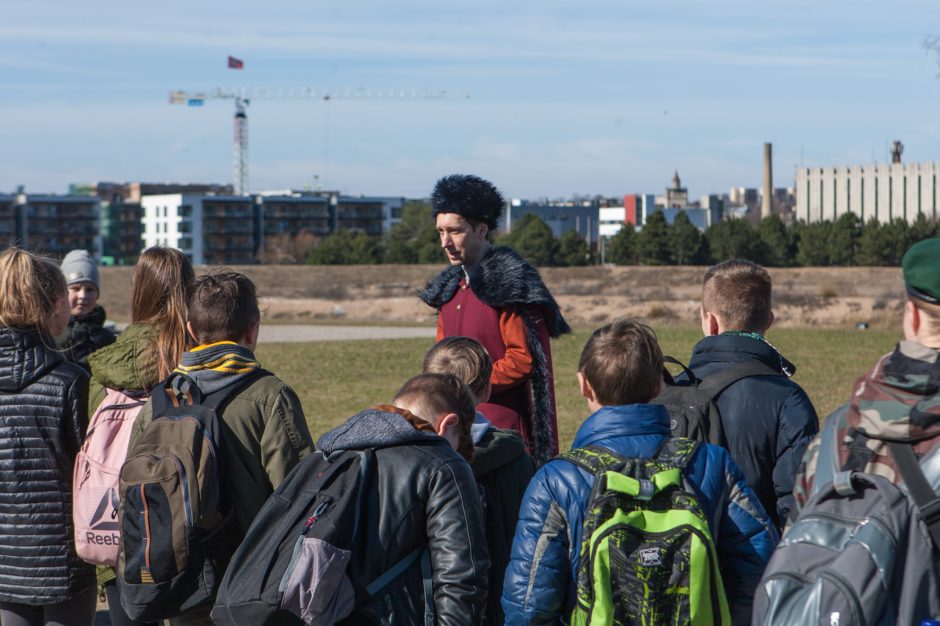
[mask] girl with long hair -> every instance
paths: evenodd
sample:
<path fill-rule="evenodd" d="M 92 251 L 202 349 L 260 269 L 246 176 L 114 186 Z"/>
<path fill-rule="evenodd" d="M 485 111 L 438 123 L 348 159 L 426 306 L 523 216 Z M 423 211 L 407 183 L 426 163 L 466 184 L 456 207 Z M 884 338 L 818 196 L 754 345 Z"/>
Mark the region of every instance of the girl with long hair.
<path fill-rule="evenodd" d="M 92 379 L 88 414 L 93 414 L 103 400 L 108 389 L 119 391 L 131 397 L 145 399 L 154 387 L 174 369 L 188 346 L 186 323 L 187 304 L 195 275 L 191 262 L 179 250 L 153 246 L 141 254 L 132 274 L 131 323 L 120 335 L 115 343 L 99 350 L 88 356 Z M 113 569 L 109 567 L 98 567 L 98 583 L 103 586 L 108 601 L 112 626 L 128 626 L 138 624 L 129 618 L 121 607 Z"/>

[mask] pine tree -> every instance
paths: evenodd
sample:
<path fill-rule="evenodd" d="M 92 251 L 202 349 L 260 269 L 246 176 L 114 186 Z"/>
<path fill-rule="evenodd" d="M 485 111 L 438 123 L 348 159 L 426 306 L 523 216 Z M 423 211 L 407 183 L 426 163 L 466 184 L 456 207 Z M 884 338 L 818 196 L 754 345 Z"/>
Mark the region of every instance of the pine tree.
<path fill-rule="evenodd" d="M 592 261 L 591 249 L 587 243 L 576 230 L 567 230 L 561 237 L 559 241 L 559 251 L 558 260 L 559 264 L 572 267 L 589 265 Z"/>
<path fill-rule="evenodd" d="M 638 238 L 634 224 L 629 223 L 623 225 L 619 231 L 606 242 L 605 251 L 606 261 L 618 265 L 633 265 L 637 263 L 638 253 Z"/>
<path fill-rule="evenodd" d="M 792 235 L 786 228 L 782 220 L 776 215 L 771 215 L 761 220 L 758 229 L 758 234 L 762 245 L 765 264 L 774 267 L 785 267 L 794 265 L 795 247 Z"/>
<path fill-rule="evenodd" d="M 554 236 L 550 227 L 538 216 L 532 213 L 523 215 L 514 225 L 511 232 L 504 235 L 499 239 L 499 244 L 510 246 L 535 266 L 550 266 L 558 264 L 559 242 Z"/>
<path fill-rule="evenodd" d="M 746 221 L 742 219 L 728 219 L 712 225 L 707 231 L 706 236 L 712 261 L 716 263 L 735 258 L 748 260 L 758 263 L 762 262 L 763 258 L 761 241 L 755 229 Z"/>
<path fill-rule="evenodd" d="M 668 228 L 668 241 L 672 262 L 681 265 L 688 265 L 701 264 L 704 260 L 704 237 L 697 227 L 693 225 L 685 211 L 680 211 L 673 222 Z"/>
<path fill-rule="evenodd" d="M 661 265 L 668 264 L 671 258 L 668 235 L 668 227 L 663 211 L 658 210 L 649 216 L 638 237 L 638 254 L 640 263 L 648 265 Z"/>

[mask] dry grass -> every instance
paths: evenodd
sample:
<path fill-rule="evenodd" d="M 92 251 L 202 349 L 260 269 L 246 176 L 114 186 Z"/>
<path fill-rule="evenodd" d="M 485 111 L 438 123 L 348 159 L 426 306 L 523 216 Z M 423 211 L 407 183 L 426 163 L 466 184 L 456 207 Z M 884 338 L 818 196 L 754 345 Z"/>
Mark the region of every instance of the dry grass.
<path fill-rule="evenodd" d="M 259 347 L 258 354 L 263 364 L 289 383 L 299 394 L 315 438 L 361 409 L 390 400 L 400 385 L 409 377 L 419 372 L 424 353 L 433 342 L 423 339 L 332 342 L 301 344 L 270 344 Z M 769 338 L 798 368 L 795 380 L 805 388 L 822 418 L 847 399 L 854 381 L 881 355 L 889 351 L 900 336 L 897 331 L 880 331 L 782 329 L 770 332 Z M 588 412 L 583 400 L 578 394 L 575 375 L 578 356 L 592 329 L 580 328 L 573 334 L 552 342 L 561 443 L 566 447 Z M 686 362 L 701 333 L 695 328 L 662 326 L 657 329 L 664 352 Z"/>

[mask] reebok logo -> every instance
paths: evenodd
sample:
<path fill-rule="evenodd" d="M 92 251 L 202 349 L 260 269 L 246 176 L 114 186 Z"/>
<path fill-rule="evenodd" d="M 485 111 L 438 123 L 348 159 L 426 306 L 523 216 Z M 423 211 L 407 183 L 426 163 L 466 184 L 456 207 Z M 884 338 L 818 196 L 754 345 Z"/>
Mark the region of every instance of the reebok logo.
<path fill-rule="evenodd" d="M 91 530 L 106 531 L 119 531 L 119 526 L 117 520 L 117 509 L 119 505 L 119 501 L 117 491 L 112 488 L 108 488 L 104 494 L 94 514 L 90 523 Z"/>
<path fill-rule="evenodd" d="M 662 566 L 662 560 L 658 548 L 647 548 L 639 550 L 641 565 L 646 567 L 655 566 Z"/>

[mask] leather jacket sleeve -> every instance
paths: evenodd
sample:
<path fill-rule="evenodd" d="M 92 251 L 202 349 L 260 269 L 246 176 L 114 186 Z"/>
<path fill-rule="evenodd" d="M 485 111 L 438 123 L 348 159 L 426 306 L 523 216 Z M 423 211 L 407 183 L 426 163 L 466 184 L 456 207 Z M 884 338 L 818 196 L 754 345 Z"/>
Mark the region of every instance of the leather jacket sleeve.
<path fill-rule="evenodd" d="M 480 623 L 485 607 L 489 562 L 483 530 L 485 526 L 482 507 L 470 466 L 461 459 L 456 458 L 441 464 L 431 477 L 426 505 L 428 542 L 431 562 L 436 625 L 474 625 Z"/>

